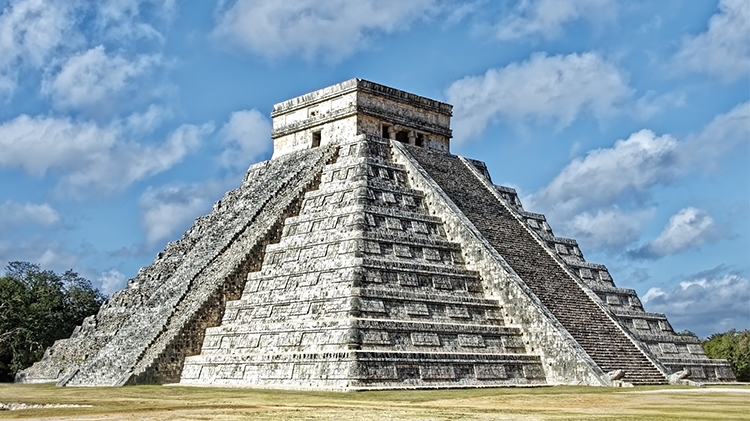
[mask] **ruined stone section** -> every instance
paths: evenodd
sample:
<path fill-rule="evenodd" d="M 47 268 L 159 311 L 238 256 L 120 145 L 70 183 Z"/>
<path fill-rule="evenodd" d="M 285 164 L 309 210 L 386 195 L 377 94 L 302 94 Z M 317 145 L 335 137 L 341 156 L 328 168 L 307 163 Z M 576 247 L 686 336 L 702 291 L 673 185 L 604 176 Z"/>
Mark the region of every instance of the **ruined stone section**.
<path fill-rule="evenodd" d="M 236 287 L 227 286 L 226 282 L 247 264 L 248 253 L 271 236 L 269 232 L 293 201 L 312 185 L 323 166 L 335 153 L 334 149 L 323 148 L 295 153 L 277 161 L 262 163 L 251 167 L 242 187 L 228 193 L 215 205 L 212 214 L 199 219 L 177 244 L 171 244 L 157 258 L 151 269 L 142 270 L 123 292 L 117 293 L 92 321 L 104 323 L 89 323 L 69 342 L 51 348 L 52 352 L 34 367 L 22 373 L 19 381 L 49 380 L 56 371 L 59 385 L 117 385 L 135 381 L 134 372 L 145 381 L 162 381 L 174 378 L 174 371 L 163 378 L 152 370 L 172 365 L 191 349 L 192 335 L 199 334 L 201 323 L 209 325 L 222 311 L 220 305 L 207 312 L 206 304 L 220 304 L 224 299 L 222 291 L 231 296 Z M 63 355 L 57 350 L 73 350 L 74 354 Z M 170 364 L 154 363 L 166 360 Z"/>
<path fill-rule="evenodd" d="M 354 135 L 365 134 L 395 139 L 402 142 L 447 152 L 452 134 L 450 127 L 451 105 L 360 79 L 352 79 L 275 105 L 272 114 L 274 149 L 274 158 L 292 151 L 314 147 L 341 140 L 347 143 Z"/>
<path fill-rule="evenodd" d="M 557 254 L 566 264 L 572 273 L 592 290 L 612 313 L 621 326 L 646 345 L 652 354 L 672 373 L 687 370 L 689 374 L 684 378 L 701 382 L 719 382 L 736 381 L 727 361 L 709 359 L 705 354 L 698 338 L 677 335 L 664 314 L 646 312 L 635 290 L 616 286 L 606 266 L 586 261 L 575 240 L 555 236 L 543 215 L 524 211 L 516 191 L 509 187 L 495 186 L 507 204 L 517 210 L 529 228 L 536 232 L 550 250 Z M 484 163 L 469 160 L 475 167 L 489 179 Z"/>
<path fill-rule="evenodd" d="M 85 319 L 81 326 L 76 328 L 70 338 L 56 341 L 53 346 L 47 349 L 42 359 L 30 367 L 18 373 L 16 383 L 35 383 L 54 382 L 75 372 L 87 358 L 97 353 L 111 338 L 118 330 L 131 311 L 143 305 L 164 280 L 172 276 L 177 267 L 184 262 L 185 254 L 197 242 L 199 229 L 193 229 L 179 240 L 169 243 L 163 252 L 159 253 L 152 264 L 140 269 L 136 277 L 131 279 L 125 289 L 116 292 L 103 304 L 98 313 Z"/>
<path fill-rule="evenodd" d="M 220 267 L 227 264 L 225 256 L 234 258 L 239 255 L 245 255 L 231 275 L 227 276 L 219 288 L 209 282 L 196 282 L 187 295 L 175 310 L 166 328 L 148 349 L 135 367 L 127 383 L 132 384 L 158 384 L 179 382 L 185 356 L 199 354 L 206 328 L 218 325 L 224 313 L 226 302 L 240 298 L 248 273 L 259 270 L 267 245 L 279 242 L 284 218 L 294 215 L 299 211 L 302 193 L 317 184 L 317 180 L 312 180 L 312 185 L 304 186 L 297 196 L 289 195 L 277 205 L 264 210 L 254 222 L 239 237 L 213 266 Z M 255 237 L 264 232 L 264 237 L 258 241 Z M 220 272 L 210 267 L 210 272 Z M 277 217 L 281 211 L 281 218 Z"/>
<path fill-rule="evenodd" d="M 391 163 L 388 143 L 374 137 L 359 136 L 352 142 L 342 143 L 338 161 L 325 167 L 319 188 L 306 194 L 299 216 L 287 218 L 280 243 L 268 247 L 261 271 L 250 274 L 241 300 L 229 302 L 220 327 L 207 329 L 201 355 L 186 359 L 181 383 L 269 387 L 303 387 L 343 390 L 403 387 L 490 386 L 545 384 L 545 375 L 538 356 L 527 354 L 519 329 L 505 326 L 499 302 L 485 298 L 477 273 L 465 270 L 460 246 L 446 239 L 441 219 L 430 215 L 421 192 L 410 188 L 402 166 Z"/>
<path fill-rule="evenodd" d="M 587 293 L 551 256 L 547 251 L 509 211 L 514 207 L 506 207 L 481 183 L 468 166 L 456 157 L 439 154 L 420 148 L 408 148 L 410 152 L 503 258 L 604 372 L 609 372 L 620 369 L 625 371 L 624 381 L 636 384 L 666 383 L 665 374 L 656 367 L 657 362 L 650 360 Z"/>
<path fill-rule="evenodd" d="M 648 347 L 651 353 L 671 372 L 690 371 L 686 379 L 702 382 L 717 382 L 736 381 L 728 363 L 724 360 L 712 360 L 706 356 L 699 339 L 694 337 L 677 335 L 664 314 L 646 312 L 635 290 L 616 287 L 605 266 L 583 262 L 573 262 L 566 260 L 574 273 L 578 273 L 582 281 L 587 283 L 614 315 L 619 324 Z"/>

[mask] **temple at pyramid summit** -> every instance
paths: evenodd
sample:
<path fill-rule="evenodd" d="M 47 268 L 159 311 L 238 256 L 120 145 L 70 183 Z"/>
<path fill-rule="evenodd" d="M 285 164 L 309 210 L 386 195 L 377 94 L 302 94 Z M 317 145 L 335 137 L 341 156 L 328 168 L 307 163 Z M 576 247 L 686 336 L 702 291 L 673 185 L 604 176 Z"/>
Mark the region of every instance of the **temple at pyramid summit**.
<path fill-rule="evenodd" d="M 111 386 L 177 383 L 187 385 L 337 390 L 558 385 L 562 384 L 612 386 L 736 380 L 726 360 L 707 359 L 698 338 L 676 335 L 664 314 L 645 311 L 634 289 L 617 288 L 605 265 L 586 261 L 575 240 L 555 236 L 544 215 L 525 211 L 514 189 L 493 184 L 484 162 L 450 154 L 452 105 L 359 79 L 353 79 L 276 104 L 272 113 L 274 150 L 272 159 L 251 166 L 239 187 L 227 193 L 177 241 L 172 242 L 67 339 L 56 342 L 35 365 L 17 374 L 17 382 L 55 382 L 61 386 Z"/>

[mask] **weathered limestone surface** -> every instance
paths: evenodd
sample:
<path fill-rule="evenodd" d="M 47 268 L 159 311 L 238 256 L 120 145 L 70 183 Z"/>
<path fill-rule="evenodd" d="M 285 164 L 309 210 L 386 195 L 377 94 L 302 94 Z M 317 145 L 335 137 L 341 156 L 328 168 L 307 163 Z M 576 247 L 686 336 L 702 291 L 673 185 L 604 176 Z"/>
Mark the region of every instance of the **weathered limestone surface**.
<path fill-rule="evenodd" d="M 181 384 L 241 385 L 320 388 L 345 390 L 398 387 L 483 386 L 544 384 L 544 372 L 538 357 L 527 353 L 518 328 L 505 326 L 498 301 L 485 298 L 479 276 L 465 269 L 460 245 L 446 239 L 441 219 L 430 215 L 421 192 L 411 188 L 402 167 L 390 161 L 389 144 L 378 137 L 359 136 L 341 145 L 338 160 L 325 168 L 319 189 L 307 193 L 299 215 L 286 221 L 280 243 L 268 247 L 261 271 L 250 274 L 242 299 L 228 303 L 221 326 L 208 329 L 200 356 L 186 358 Z"/>
<path fill-rule="evenodd" d="M 586 262 L 575 240 L 555 236 L 543 215 L 525 211 L 514 189 L 493 185 L 484 163 L 449 154 L 451 105 L 359 79 L 354 79 L 280 103 L 273 110 L 274 158 L 251 167 L 240 187 L 226 194 L 209 215 L 198 219 L 181 239 L 171 244 L 68 338 L 54 343 L 42 360 L 18 375 L 17 382 L 53 382 L 69 386 L 116 385 L 154 383 L 346 390 L 424 387 L 476 387 L 557 384 L 614 385 L 698 381 L 734 381 L 727 361 L 707 359 L 696 339 L 676 335 L 663 313 L 646 313 L 634 290 L 616 287 L 605 265 Z"/>
<path fill-rule="evenodd" d="M 238 295 L 241 291 L 230 281 L 257 266 L 262 256 L 262 246 L 271 239 L 288 211 L 303 193 L 315 183 L 324 163 L 333 157 L 334 149 L 324 148 L 302 151 L 251 167 L 241 187 L 228 193 L 215 205 L 212 213 L 198 220 L 179 242 L 170 244 L 151 266 L 146 268 L 130 281 L 126 289 L 118 293 L 70 339 L 59 342 L 48 351 L 43 360 L 21 373 L 18 380 L 27 382 L 57 380 L 59 385 L 119 385 L 131 382 L 173 382 L 178 380 L 185 352 L 197 352 L 206 325 L 217 324 L 221 316 L 225 294 Z"/>

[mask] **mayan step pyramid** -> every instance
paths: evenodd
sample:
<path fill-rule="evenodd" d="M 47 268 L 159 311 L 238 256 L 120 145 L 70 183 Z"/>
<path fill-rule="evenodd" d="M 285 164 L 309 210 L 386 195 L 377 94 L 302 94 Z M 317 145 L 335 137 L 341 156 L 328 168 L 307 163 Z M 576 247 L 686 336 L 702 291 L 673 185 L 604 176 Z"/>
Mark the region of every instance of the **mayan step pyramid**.
<path fill-rule="evenodd" d="M 524 211 L 514 189 L 494 185 L 484 163 L 449 154 L 452 106 L 357 78 L 277 104 L 272 111 L 274 154 L 271 160 L 251 166 L 239 188 L 229 192 L 179 240 L 168 244 L 151 265 L 144 268 L 66 340 L 57 341 L 38 363 L 18 375 L 18 382 L 55 382 L 62 386 L 114 386 L 148 383 L 340 390 L 569 384 L 595 385 L 654 384 L 681 381 L 731 381 L 735 379 L 726 361 L 707 359 L 697 338 L 676 335 L 663 314 L 645 312 L 634 290 L 616 287 L 605 266 L 586 262 L 575 240 L 554 236 L 543 215 Z"/>

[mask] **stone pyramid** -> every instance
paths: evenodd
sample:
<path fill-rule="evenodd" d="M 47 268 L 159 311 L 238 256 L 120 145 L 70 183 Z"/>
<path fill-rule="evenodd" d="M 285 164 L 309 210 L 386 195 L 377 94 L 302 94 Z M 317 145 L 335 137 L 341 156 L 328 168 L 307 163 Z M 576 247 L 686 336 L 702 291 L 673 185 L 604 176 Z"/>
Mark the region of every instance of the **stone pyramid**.
<path fill-rule="evenodd" d="M 564 384 L 602 385 L 653 384 L 683 381 L 731 381 L 735 379 L 726 361 L 707 359 L 697 338 L 677 336 L 663 314 L 645 312 L 634 290 L 616 287 L 604 265 L 586 262 L 575 240 L 554 236 L 543 215 L 524 211 L 514 189 L 493 185 L 484 163 L 449 154 L 451 106 L 357 78 L 275 105 L 273 113 L 273 159 L 252 166 L 238 189 L 229 192 L 179 240 L 169 244 L 150 266 L 145 267 L 66 340 L 57 341 L 37 364 L 18 374 L 18 382 L 55 382 L 62 386 L 119 385 L 153 383 L 340 390 Z"/>

